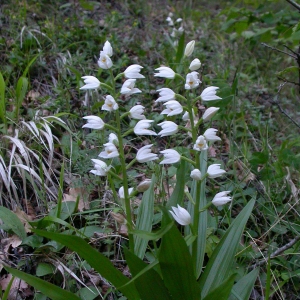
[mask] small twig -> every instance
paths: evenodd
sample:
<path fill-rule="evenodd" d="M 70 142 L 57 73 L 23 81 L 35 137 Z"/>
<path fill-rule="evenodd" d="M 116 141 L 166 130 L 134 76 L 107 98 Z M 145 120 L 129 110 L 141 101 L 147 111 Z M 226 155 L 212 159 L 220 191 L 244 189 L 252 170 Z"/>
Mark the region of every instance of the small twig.
<path fill-rule="evenodd" d="M 285 81 L 283 84 L 280 84 L 277 94 L 275 95 L 272 101 L 269 101 L 272 103 L 278 106 L 279 109 L 281 113 L 282 113 L 295 125 L 299 128 L 300 128 L 300 125 L 295 121 L 283 110 L 281 106 L 277 100 L 278 97 L 280 93 L 282 88 L 283 88 L 286 83 Z"/>
<path fill-rule="evenodd" d="M 295 81 L 290 81 L 285 78 L 278 76 L 278 79 L 287 82 L 285 83 L 290 83 L 296 85 L 296 86 L 300 86 L 300 83 L 294 82 Z"/>
<path fill-rule="evenodd" d="M 297 60 L 298 59 L 298 55 L 294 55 L 289 53 L 276 48 L 269 45 L 265 43 L 262 43 L 260 44 L 275 51 L 282 53 L 291 57 Z"/>
<path fill-rule="evenodd" d="M 300 11 L 300 5 L 295 2 L 292 0 L 285 0 L 293 6 Z"/>
<path fill-rule="evenodd" d="M 286 45 L 283 45 L 283 46 L 293 53 L 298 57 L 299 57 L 299 54 L 298 53 L 294 51 Z"/>
<path fill-rule="evenodd" d="M 282 113 L 295 125 L 299 128 L 300 128 L 300 125 L 295 121 L 285 112 L 277 101 L 273 101 L 274 104 L 276 104 L 281 112 Z"/>
<path fill-rule="evenodd" d="M 293 246 L 296 242 L 300 240 L 300 236 L 297 236 L 292 240 L 272 253 L 271 252 L 270 258 L 274 258 L 282 253 Z M 265 259 L 262 260 L 254 264 L 249 268 L 252 269 L 253 269 L 266 263 L 268 261 Z"/>

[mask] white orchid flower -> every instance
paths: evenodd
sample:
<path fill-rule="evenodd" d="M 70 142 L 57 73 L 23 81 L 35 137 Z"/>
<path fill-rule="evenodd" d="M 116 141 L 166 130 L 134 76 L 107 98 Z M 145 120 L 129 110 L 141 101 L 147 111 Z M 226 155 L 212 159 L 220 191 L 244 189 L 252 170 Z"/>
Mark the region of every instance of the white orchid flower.
<path fill-rule="evenodd" d="M 135 64 L 126 68 L 126 70 L 124 72 L 125 77 L 129 79 L 132 79 L 145 78 L 140 72 L 143 67 L 139 65 Z"/>
<path fill-rule="evenodd" d="M 147 162 L 158 159 L 158 158 L 157 154 L 151 153 L 151 147 L 154 145 L 152 144 L 148 145 L 147 145 L 139 149 L 136 156 L 137 161 L 141 163 Z"/>
<path fill-rule="evenodd" d="M 80 90 L 97 89 L 100 85 L 101 84 L 99 80 L 96 77 L 92 76 L 84 76 L 81 78 L 85 80 L 84 81 L 85 85 L 80 88 Z"/>
<path fill-rule="evenodd" d="M 102 51 L 101 50 L 100 55 L 98 62 L 98 66 L 103 69 L 109 69 L 111 68 L 113 64 L 111 59 L 110 59 L 109 55 L 106 54 L 106 52 Z"/>
<path fill-rule="evenodd" d="M 199 151 L 207 150 L 208 148 L 207 142 L 204 136 L 202 135 L 200 135 L 197 139 L 195 144 L 194 145 L 193 149 Z"/>
<path fill-rule="evenodd" d="M 213 128 L 208 128 L 204 133 L 203 135 L 207 141 L 211 141 L 212 142 L 221 140 L 221 138 L 216 135 L 216 134 L 218 130 Z"/>
<path fill-rule="evenodd" d="M 156 73 L 155 72 L 154 77 L 160 77 L 165 78 L 172 79 L 174 78 L 176 73 L 170 68 L 168 67 L 160 67 L 156 69 L 154 69 L 160 73 Z"/>
<path fill-rule="evenodd" d="M 148 129 L 150 128 L 152 122 L 155 122 L 152 120 L 141 120 L 135 125 L 134 129 L 134 133 L 137 135 L 158 135 L 153 131 Z"/>
<path fill-rule="evenodd" d="M 124 189 L 123 185 L 122 188 L 121 186 L 118 192 L 120 199 L 125 199 Z M 131 193 L 132 195 L 132 193 L 134 189 L 135 188 L 130 188 L 128 189 L 128 193 L 129 197 Z"/>
<path fill-rule="evenodd" d="M 171 149 L 167 149 L 159 152 L 164 155 L 164 159 L 159 163 L 162 164 L 171 164 L 179 162 L 181 157 L 179 153 L 175 150 Z"/>
<path fill-rule="evenodd" d="M 160 97 L 154 102 L 164 102 L 172 100 L 175 100 L 175 92 L 172 90 L 168 88 L 163 88 L 156 91 L 159 92 Z"/>
<path fill-rule="evenodd" d="M 173 211 L 170 210 L 169 212 L 171 213 L 176 222 L 183 226 L 188 225 L 191 223 L 191 216 L 187 210 L 183 208 L 179 205 L 178 204 L 176 209 L 176 207 L 171 207 Z"/>
<path fill-rule="evenodd" d="M 200 96 L 203 101 L 209 101 L 222 99 L 222 98 L 217 96 L 216 93 L 216 91 L 220 88 L 218 87 L 210 86 L 212 87 L 208 87 L 203 90 Z"/>
<path fill-rule="evenodd" d="M 109 171 L 110 167 L 108 167 L 106 163 L 101 160 L 97 159 L 92 159 L 92 160 L 94 164 L 94 169 L 89 172 L 95 174 L 93 175 L 102 176 L 106 176 L 108 171 Z"/>
<path fill-rule="evenodd" d="M 202 176 L 201 171 L 199 169 L 195 169 L 191 171 L 190 176 L 192 179 L 197 180 L 201 180 Z"/>
<path fill-rule="evenodd" d="M 145 110 L 144 106 L 140 105 L 136 105 L 132 107 L 129 112 L 130 112 L 130 117 L 134 119 L 143 120 L 147 118 L 142 114 L 144 114 L 144 110 Z"/>
<path fill-rule="evenodd" d="M 216 178 L 221 176 L 225 173 L 227 172 L 219 167 L 222 165 L 218 164 L 213 164 L 208 167 L 207 172 L 209 178 Z"/>
<path fill-rule="evenodd" d="M 171 121 L 165 121 L 156 125 L 163 127 L 162 128 L 162 130 L 157 134 L 162 137 L 167 136 L 169 136 L 174 134 L 178 132 L 178 125 L 175 123 Z"/>
<path fill-rule="evenodd" d="M 111 143 L 107 143 L 105 144 L 104 145 L 105 149 L 99 155 L 100 158 L 109 159 L 116 157 L 120 156 L 119 155 L 118 149 L 116 148 L 115 144 Z"/>
<path fill-rule="evenodd" d="M 118 105 L 115 100 L 111 95 L 107 95 L 105 99 L 105 102 L 101 109 L 106 111 L 110 111 L 110 112 L 114 110 L 117 110 L 118 109 Z"/>
<path fill-rule="evenodd" d="M 82 118 L 86 120 L 87 120 L 87 124 L 83 125 L 82 128 L 101 129 L 99 130 L 103 129 L 105 124 L 101 118 L 97 116 L 93 116 L 93 115 L 91 116 L 86 116 Z"/>
<path fill-rule="evenodd" d="M 139 90 L 141 89 L 135 88 L 135 85 L 136 79 L 127 79 L 123 84 L 121 88 L 121 92 L 120 93 L 125 95 L 129 95 L 137 93 L 141 93 L 143 91 Z"/>
<path fill-rule="evenodd" d="M 198 87 L 201 82 L 199 78 L 198 79 L 198 75 L 199 73 L 194 71 L 192 72 L 187 74 L 186 79 L 185 89 L 193 89 Z"/>
<path fill-rule="evenodd" d="M 192 52 L 193 53 L 195 45 L 195 41 L 193 40 L 191 41 L 187 44 L 185 48 L 184 55 L 188 57 L 191 56 Z"/>
<path fill-rule="evenodd" d="M 166 114 L 168 116 L 172 116 L 177 115 L 183 112 L 183 108 L 179 102 L 175 100 L 171 100 L 162 104 L 166 106 L 166 108 L 160 113 L 162 114 Z"/>
<path fill-rule="evenodd" d="M 231 192 L 229 191 L 222 191 L 224 192 L 220 192 L 216 194 L 212 201 L 212 203 L 216 206 L 220 206 L 232 201 L 232 197 L 226 196 Z"/>
<path fill-rule="evenodd" d="M 212 117 L 216 114 L 219 109 L 220 108 L 214 107 L 208 107 L 210 108 L 206 109 L 202 117 L 203 121 L 206 122 L 210 120 L 211 120 Z"/>
<path fill-rule="evenodd" d="M 195 71 L 199 69 L 201 67 L 201 63 L 199 59 L 197 58 L 193 60 L 190 65 L 189 68 L 191 71 Z"/>
<path fill-rule="evenodd" d="M 110 57 L 113 55 L 113 47 L 112 49 L 111 45 L 109 41 L 106 41 L 103 48 L 103 52 Z"/>

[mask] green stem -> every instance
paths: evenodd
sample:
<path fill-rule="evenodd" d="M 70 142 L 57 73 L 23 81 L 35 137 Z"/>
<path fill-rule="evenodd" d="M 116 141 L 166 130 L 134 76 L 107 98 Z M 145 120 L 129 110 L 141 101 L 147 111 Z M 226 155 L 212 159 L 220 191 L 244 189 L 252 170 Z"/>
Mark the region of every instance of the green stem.
<path fill-rule="evenodd" d="M 192 130 L 183 126 L 179 125 L 178 124 L 178 128 L 187 132 L 192 132 Z"/>
<path fill-rule="evenodd" d="M 127 170 L 130 169 L 131 166 L 136 162 L 136 158 L 134 158 L 126 167 Z"/>
<path fill-rule="evenodd" d="M 123 134 L 122 137 L 125 137 L 133 132 L 133 128 L 130 129 Z"/>
<path fill-rule="evenodd" d="M 100 87 L 104 87 L 109 90 L 112 91 L 114 91 L 113 87 L 110 86 L 110 85 L 103 83 L 101 83 Z"/>
<path fill-rule="evenodd" d="M 181 155 L 181 159 L 182 159 L 190 163 L 194 166 L 196 166 L 196 165 L 195 161 L 192 160 L 186 157 L 182 156 Z"/>
<path fill-rule="evenodd" d="M 120 77 L 122 77 L 124 73 L 119 73 L 114 79 L 115 83 Z"/>
<path fill-rule="evenodd" d="M 122 181 L 123 179 L 119 176 L 110 170 L 109 169 L 108 174 L 110 174 L 111 177 L 114 177 L 119 180 Z"/>
<path fill-rule="evenodd" d="M 129 111 L 125 113 L 120 116 L 121 121 L 124 117 L 125 117 L 131 114 L 130 113 Z"/>
<path fill-rule="evenodd" d="M 185 81 L 187 80 L 180 75 L 181 74 L 176 73 L 175 75 L 175 79 L 176 77 L 181 79 L 181 80 Z"/>
<path fill-rule="evenodd" d="M 183 96 L 179 94 L 175 94 L 175 99 L 178 100 L 182 100 L 186 103 L 188 100 Z"/>
<path fill-rule="evenodd" d="M 113 87 L 112 89 L 115 93 L 115 82 L 112 70 L 110 67 L 109 71 L 111 80 L 112 87 Z"/>
<path fill-rule="evenodd" d="M 114 132 L 116 132 L 116 127 L 110 125 L 106 123 L 105 122 L 105 127 L 113 131 Z M 118 114 L 117 112 L 116 114 Z"/>
<path fill-rule="evenodd" d="M 122 168 L 122 174 L 123 178 L 122 178 L 124 190 L 124 199 L 125 209 L 127 224 L 129 240 L 129 248 L 134 254 L 134 243 L 133 234 L 131 233 L 133 229 L 132 220 L 132 216 L 130 200 L 128 190 L 128 182 L 126 168 L 125 156 L 124 152 L 123 141 L 121 130 L 121 121 L 120 117 L 119 110 L 116 110 L 117 136 L 118 134 L 119 147 L 120 161 Z"/>

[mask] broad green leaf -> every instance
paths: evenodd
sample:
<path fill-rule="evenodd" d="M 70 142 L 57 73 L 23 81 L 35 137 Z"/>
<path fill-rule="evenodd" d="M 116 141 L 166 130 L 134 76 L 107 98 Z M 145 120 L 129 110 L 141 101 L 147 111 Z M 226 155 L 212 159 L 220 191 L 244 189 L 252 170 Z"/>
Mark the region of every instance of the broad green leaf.
<path fill-rule="evenodd" d="M 220 285 L 215 289 L 208 294 L 203 300 L 216 300 L 214 299 L 223 300 L 228 300 L 228 298 L 232 289 L 236 275 L 237 274 L 234 274 L 232 275 Z"/>
<path fill-rule="evenodd" d="M 226 280 L 230 274 L 234 260 L 237 249 L 245 226 L 252 211 L 255 201 L 254 199 L 248 203 L 236 218 L 231 224 L 224 235 L 214 251 L 201 277 L 199 282 L 202 289 L 201 294 L 203 298 L 207 296 L 209 292 L 216 288 Z"/>
<path fill-rule="evenodd" d="M 136 229 L 138 230 L 142 230 L 150 233 L 152 229 L 152 225 L 154 212 L 154 189 L 155 177 L 153 174 L 152 178 L 151 185 L 148 190 L 144 192 L 142 200 L 138 210 L 136 225 Z M 135 241 L 134 248 L 134 252 L 139 258 L 143 259 L 145 254 L 148 243 L 148 240 L 143 238 L 143 237 L 136 235 L 134 237 Z"/>
<path fill-rule="evenodd" d="M 77 253 L 81 257 L 87 261 L 97 272 L 107 280 L 111 282 L 116 288 L 121 287 L 120 290 L 125 296 L 131 300 L 139 299 L 139 296 L 135 287 L 134 284 L 126 285 L 123 289 L 122 286 L 129 282 L 129 279 L 125 276 L 118 270 L 115 268 L 109 259 L 92 247 L 81 238 L 76 236 L 72 236 L 63 234 L 48 232 L 35 229 L 34 232 L 39 235 L 55 241 L 60 243 L 66 246 Z"/>
<path fill-rule="evenodd" d="M 165 300 L 172 299 L 166 287 L 165 286 L 163 281 L 159 274 L 153 269 L 149 269 L 149 270 L 141 275 L 135 279 L 135 285 L 140 295 L 141 299 L 146 300 Z M 149 265 L 143 262 L 140 258 L 133 254 L 125 248 L 124 249 L 125 255 L 127 263 L 130 269 L 131 273 L 134 278 L 144 269 Z"/>
<path fill-rule="evenodd" d="M 23 240 L 25 239 L 27 235 L 25 230 L 24 226 L 18 217 L 10 210 L 4 207 L 0 206 L 0 218 L 8 228 L 9 228 L 17 235 Z"/>
<path fill-rule="evenodd" d="M 50 298 L 54 300 L 81 300 L 76 295 L 50 283 L 34 276 L 12 268 L 6 267 L 5 268 L 6 270 L 14 276 L 15 276 L 23 280 L 33 287 L 49 297 Z"/>
<path fill-rule="evenodd" d="M 80 296 L 80 299 L 88 300 L 92 300 L 99 296 L 99 288 L 93 287 L 92 286 L 88 288 L 86 287 L 83 288 L 78 291 L 77 294 L 78 295 Z"/>
<path fill-rule="evenodd" d="M 191 299 L 200 299 L 200 287 L 195 279 L 194 270 L 191 257 L 185 241 L 183 237 L 174 224 L 171 229 L 162 237 L 161 246 L 160 246 L 158 258 L 162 275 L 166 286 L 170 292 L 174 300 Z M 169 218 L 166 212 L 164 212 L 164 219 Z"/>
<path fill-rule="evenodd" d="M 54 274 L 56 268 L 52 265 L 47 263 L 40 262 L 42 263 L 39 263 L 36 269 L 36 276 L 40 277 L 43 276 L 50 274 Z"/>
<path fill-rule="evenodd" d="M 59 215 L 59 219 L 64 220 L 65 220 L 71 216 L 74 212 L 76 208 L 76 202 L 74 201 L 64 201 L 66 202 L 61 202 L 61 206 L 58 205 L 53 209 L 49 212 L 49 216 L 56 217 Z M 60 214 L 58 214 L 58 210 L 60 209 Z"/>
<path fill-rule="evenodd" d="M 168 201 L 166 205 L 167 209 L 171 209 L 172 205 L 176 207 L 178 203 L 181 206 L 183 206 L 184 191 L 185 183 L 185 176 L 187 167 L 187 163 L 185 160 L 181 160 L 179 168 L 177 169 L 176 176 L 177 180 L 176 185 L 173 192 Z"/>
<path fill-rule="evenodd" d="M 244 276 L 233 286 L 230 297 L 229 296 L 228 300 L 248 300 L 250 297 L 251 292 L 254 286 L 256 280 L 259 273 L 259 269 L 255 269 L 251 271 L 251 272 Z"/>

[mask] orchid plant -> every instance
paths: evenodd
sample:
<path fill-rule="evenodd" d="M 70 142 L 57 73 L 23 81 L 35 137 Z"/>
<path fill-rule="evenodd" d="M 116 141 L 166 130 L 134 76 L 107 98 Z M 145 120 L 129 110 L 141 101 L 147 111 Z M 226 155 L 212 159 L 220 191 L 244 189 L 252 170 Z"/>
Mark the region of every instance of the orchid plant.
<path fill-rule="evenodd" d="M 209 260 L 205 259 L 206 249 L 206 237 L 210 215 L 209 209 L 211 205 L 220 209 L 233 200 L 228 190 L 221 190 L 214 196 L 212 201 L 207 201 L 206 194 L 207 180 L 214 180 L 227 173 L 220 164 L 211 164 L 208 156 L 208 152 L 213 143 L 220 141 L 217 129 L 207 126 L 218 112 L 219 107 L 207 107 L 200 117 L 196 108 L 211 101 L 222 100 L 217 94 L 218 87 L 209 86 L 198 92 L 201 82 L 198 71 L 202 67 L 199 58 L 194 58 L 189 65 L 190 72 L 184 77 L 174 71 L 170 67 L 162 66 L 156 69 L 155 77 L 169 79 L 168 86 L 158 89 L 159 96 L 156 102 L 164 107 L 161 112 L 166 120 L 157 124 L 162 129 L 157 133 L 154 126 L 155 121 L 146 117 L 144 105 L 136 104 L 127 112 L 121 113 L 118 99 L 121 94 L 127 97 L 142 91 L 135 86 L 138 80 L 145 78 L 141 73 L 143 66 L 133 64 L 117 75 L 113 76 L 113 48 L 107 40 L 102 50 L 98 62 L 99 67 L 110 72 L 109 84 L 89 75 L 82 76 L 84 84 L 80 89 L 84 91 L 99 89 L 110 91 L 105 97 L 101 110 L 107 112 L 108 118 L 114 121 L 113 125 L 96 115 L 85 116 L 86 124 L 82 127 L 97 130 L 107 130 L 107 140 L 97 158 L 92 159 L 94 166 L 90 172 L 95 176 L 104 176 L 108 178 L 111 189 L 115 191 L 113 178 L 118 178 L 123 184 L 115 195 L 124 212 L 128 231 L 129 249 L 124 249 L 127 262 L 132 275 L 131 281 L 114 268 L 107 259 L 90 246 L 80 237 L 35 230 L 37 234 L 57 241 L 69 247 L 87 260 L 90 265 L 109 281 L 129 299 L 215 299 L 216 294 L 221 300 L 239 294 L 240 299 L 248 299 L 257 275 L 256 269 L 235 282 L 236 276 L 232 268 L 235 256 L 244 227 L 252 211 L 254 201 L 250 201 L 228 228 Z M 135 164 L 149 164 L 170 166 L 175 163 L 177 167 L 177 181 L 173 195 L 160 207 L 161 229 L 152 233 L 155 199 L 154 194 L 155 176 L 134 187 L 130 186 L 127 172 Z M 189 154 L 180 152 L 178 148 L 167 148 L 155 154 L 152 143 L 139 148 L 134 159 L 127 165 L 124 138 L 133 135 L 161 138 L 178 134 L 179 130 L 185 132 L 189 138 Z M 195 41 L 191 41 L 186 46 L 181 59 L 182 63 L 188 62 L 194 51 Z M 134 208 L 132 198 L 139 192 L 144 193 L 137 215 L 133 214 Z M 143 261 L 150 239 L 155 246 L 151 251 L 153 259 L 149 265 Z M 133 127 L 124 131 L 123 120 L 128 117 L 137 121 Z M 170 88 L 173 79 L 182 80 L 179 94 Z M 191 177 L 190 189 L 185 189 L 185 175 L 188 169 Z M 116 89 L 116 83 L 122 77 L 126 78 L 120 90 Z M 117 172 L 112 162 L 117 158 L 122 170 Z M 184 237 L 174 223 L 173 219 L 184 228 Z M 9 269 L 12 274 L 22 277 L 21 272 Z M 185 127 L 179 123 L 184 121 Z M 158 247 L 157 240 L 161 240 Z"/>

